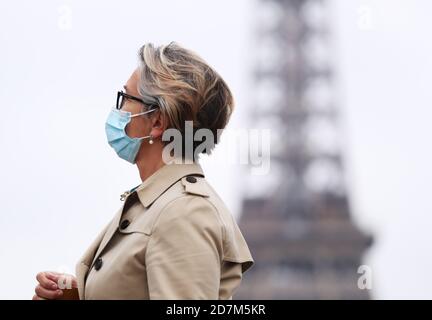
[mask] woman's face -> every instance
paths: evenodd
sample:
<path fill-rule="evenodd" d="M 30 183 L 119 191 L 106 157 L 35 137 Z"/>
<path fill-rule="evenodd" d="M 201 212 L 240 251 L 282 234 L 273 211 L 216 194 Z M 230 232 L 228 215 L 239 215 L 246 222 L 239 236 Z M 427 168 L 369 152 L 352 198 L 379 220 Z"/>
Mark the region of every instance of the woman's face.
<path fill-rule="evenodd" d="M 125 130 L 127 135 L 132 138 L 136 138 L 140 137 L 147 136 L 151 134 L 152 128 L 152 122 L 149 116 L 155 112 L 144 115 L 131 118 L 131 121 L 127 125 Z M 137 97 L 140 97 L 137 88 L 139 76 L 139 69 L 136 69 L 132 74 L 124 87 L 125 92 L 130 95 Z M 125 99 L 122 109 L 123 111 L 127 111 L 133 113 L 131 114 L 136 114 L 148 110 L 143 103 L 129 99 Z"/>

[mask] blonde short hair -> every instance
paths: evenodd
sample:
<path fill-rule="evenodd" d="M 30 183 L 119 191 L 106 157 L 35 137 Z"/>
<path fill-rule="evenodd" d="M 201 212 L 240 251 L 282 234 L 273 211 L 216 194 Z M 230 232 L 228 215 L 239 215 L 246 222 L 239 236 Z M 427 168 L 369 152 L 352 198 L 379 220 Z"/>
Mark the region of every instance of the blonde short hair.
<path fill-rule="evenodd" d="M 167 129 L 172 128 L 179 130 L 184 138 L 185 121 L 193 121 L 193 132 L 203 128 L 211 130 L 215 138 L 214 145 L 219 142 L 220 130 L 226 127 L 234 107 L 234 100 L 231 92 L 227 85 L 220 75 L 200 57 L 192 51 L 184 48 L 175 42 L 156 47 L 151 43 L 144 44 L 139 50 L 139 58 L 140 78 L 138 88 L 140 94 L 145 102 L 158 105 L 162 114 L 166 117 L 168 124 Z M 200 142 L 193 142 L 194 154 L 195 149 Z M 210 154 L 212 150 L 206 149 L 204 153 Z"/>

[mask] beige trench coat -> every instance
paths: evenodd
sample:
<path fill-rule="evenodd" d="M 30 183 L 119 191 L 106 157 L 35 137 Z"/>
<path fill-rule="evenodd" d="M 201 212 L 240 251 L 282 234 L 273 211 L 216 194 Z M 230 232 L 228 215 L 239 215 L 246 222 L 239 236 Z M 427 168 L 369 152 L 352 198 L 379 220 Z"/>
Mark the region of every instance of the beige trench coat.
<path fill-rule="evenodd" d="M 254 262 L 246 242 L 235 220 L 220 198 L 205 179 L 201 166 L 197 163 L 187 164 L 173 164 L 165 165 L 128 194 L 122 206 L 112 220 L 99 235 L 85 253 L 76 266 L 76 273 L 80 299 L 231 299 L 242 278 L 242 274 L 252 266 Z"/>

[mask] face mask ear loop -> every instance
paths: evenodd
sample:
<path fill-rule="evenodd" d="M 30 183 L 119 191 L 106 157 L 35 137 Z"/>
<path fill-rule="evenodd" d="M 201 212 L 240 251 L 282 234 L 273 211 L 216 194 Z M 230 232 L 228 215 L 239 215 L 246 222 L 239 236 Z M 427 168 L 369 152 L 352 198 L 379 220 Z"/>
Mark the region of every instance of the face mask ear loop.
<path fill-rule="evenodd" d="M 130 118 L 146 114 L 157 110 L 155 109 L 151 109 L 153 110 L 149 110 L 141 113 L 135 114 L 129 116 Z M 153 137 L 150 133 L 150 135 L 139 138 L 142 139 L 150 138 L 149 140 L 149 144 L 153 144 L 154 142 Z"/>
<path fill-rule="evenodd" d="M 149 140 L 149 144 L 153 144 L 154 143 L 154 139 L 152 135 L 150 133 L 150 135 L 139 138 L 139 139 L 143 139 L 141 140 L 145 139 L 150 138 Z"/>
<path fill-rule="evenodd" d="M 155 109 L 151 109 L 153 110 L 150 110 L 143 112 L 135 114 L 129 116 L 130 118 L 135 117 L 146 114 L 157 110 Z"/>

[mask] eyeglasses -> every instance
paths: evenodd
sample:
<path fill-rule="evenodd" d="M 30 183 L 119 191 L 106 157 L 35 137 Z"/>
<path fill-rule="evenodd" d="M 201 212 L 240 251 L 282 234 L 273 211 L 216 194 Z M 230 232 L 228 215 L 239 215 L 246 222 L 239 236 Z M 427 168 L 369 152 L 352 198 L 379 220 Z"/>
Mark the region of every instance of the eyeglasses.
<path fill-rule="evenodd" d="M 123 107 L 125 100 L 128 99 L 139 102 L 146 106 L 147 107 L 151 108 L 149 109 L 157 108 L 158 106 L 154 104 L 149 105 L 146 103 L 141 99 L 137 97 L 127 94 L 122 91 L 118 91 L 117 96 L 116 105 L 116 109 L 119 110 Z"/>

